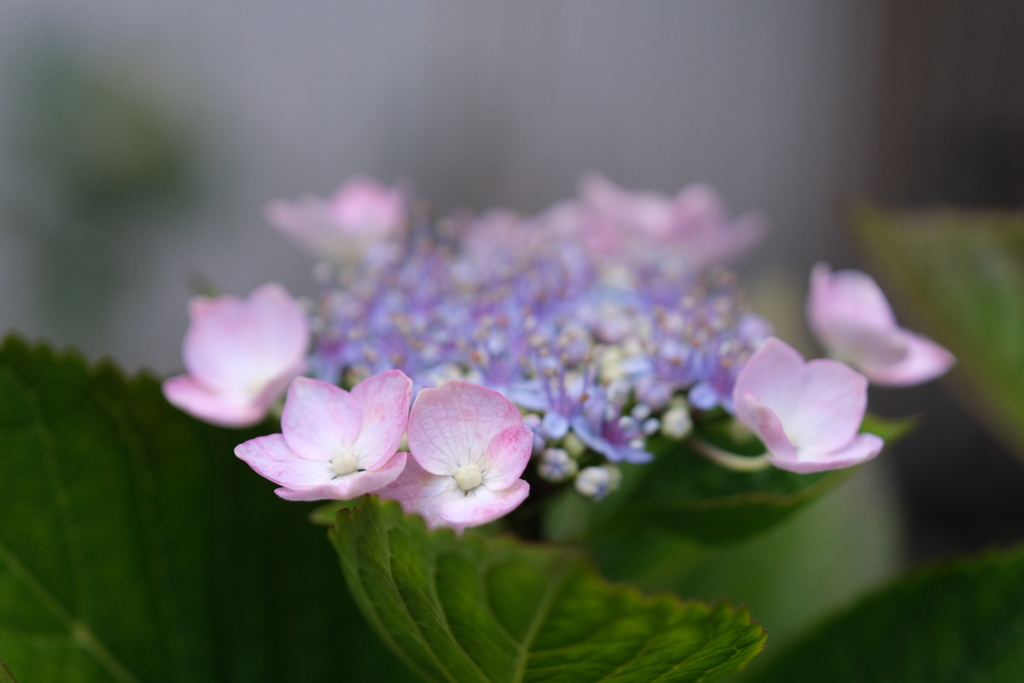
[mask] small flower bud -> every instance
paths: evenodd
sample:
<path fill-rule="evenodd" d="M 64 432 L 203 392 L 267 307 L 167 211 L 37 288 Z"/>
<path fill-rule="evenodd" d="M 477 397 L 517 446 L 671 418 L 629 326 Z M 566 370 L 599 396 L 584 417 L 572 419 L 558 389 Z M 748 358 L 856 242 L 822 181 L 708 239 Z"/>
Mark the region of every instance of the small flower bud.
<path fill-rule="evenodd" d="M 686 437 L 692 429 L 692 423 L 688 408 L 684 405 L 672 405 L 662 416 L 661 421 L 661 432 L 666 436 L 676 440 L 680 440 Z"/>
<path fill-rule="evenodd" d="M 575 475 L 578 470 L 577 464 L 565 450 L 560 448 L 549 448 L 544 451 L 541 457 L 541 462 L 538 467 L 538 472 L 541 477 L 552 482 L 558 482 L 563 481 Z"/>
<path fill-rule="evenodd" d="M 580 494 L 597 501 L 601 500 L 610 492 L 616 489 L 621 482 L 621 473 L 617 467 L 610 465 L 583 468 L 577 477 L 575 487 Z"/>
<path fill-rule="evenodd" d="M 642 422 L 650 417 L 652 410 L 650 406 L 644 403 L 639 403 L 633 407 L 631 413 L 632 417 L 639 422 Z"/>
<path fill-rule="evenodd" d="M 574 433 L 571 432 L 566 435 L 562 441 L 563 448 L 574 458 L 578 458 L 586 451 L 587 447 Z"/>
<path fill-rule="evenodd" d="M 641 427 L 642 431 L 645 435 L 651 435 L 657 432 L 661 426 L 661 422 L 656 418 L 648 418 L 643 423 Z"/>

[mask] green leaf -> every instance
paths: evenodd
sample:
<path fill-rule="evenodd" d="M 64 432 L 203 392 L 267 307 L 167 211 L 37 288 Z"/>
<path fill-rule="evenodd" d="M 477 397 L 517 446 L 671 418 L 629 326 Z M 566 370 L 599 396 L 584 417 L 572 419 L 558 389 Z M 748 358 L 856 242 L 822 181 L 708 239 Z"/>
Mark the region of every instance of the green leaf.
<path fill-rule="evenodd" d="M 849 222 L 872 262 L 883 285 L 906 303 L 914 324 L 955 353 L 959 361 L 957 374 L 968 381 L 977 415 L 1024 456 L 1024 213 L 1007 213 L 940 210 L 913 212 L 888 211 L 862 204 L 849 212 Z"/>
<path fill-rule="evenodd" d="M 350 589 L 364 614 L 394 651 L 427 680 L 463 683 L 537 681 L 710 681 L 739 668 L 760 651 L 766 635 L 744 609 L 736 611 L 724 604 L 683 603 L 668 595 L 647 599 L 633 589 L 609 584 L 593 572 L 576 550 L 519 543 L 507 537 L 487 537 L 469 531 L 461 540 L 450 530 L 428 531 L 420 517 L 404 515 L 396 503 L 368 497 L 352 512 L 341 510 L 331 534 Z"/>
<path fill-rule="evenodd" d="M 1019 683 L 1024 671 L 1024 550 L 994 554 L 982 558 L 919 571 L 868 598 L 784 652 L 754 681 L 761 683 L 804 681 L 827 681 L 831 683 Z"/>
<path fill-rule="evenodd" d="M 126 380 L 109 364 L 90 369 L 80 358 L 9 338 L 0 348 L 0 654 L 22 683 L 207 681 L 211 682 L 413 680 L 366 626 L 352 600 L 335 579 L 338 564 L 320 529 L 308 523 L 309 505 L 286 503 L 272 494 L 273 487 L 232 455 L 233 446 L 262 430 L 233 431 L 201 424 L 166 404 L 153 378 Z"/>
<path fill-rule="evenodd" d="M 0 683 L 17 683 L 16 681 L 4 662 L 0 659 Z"/>

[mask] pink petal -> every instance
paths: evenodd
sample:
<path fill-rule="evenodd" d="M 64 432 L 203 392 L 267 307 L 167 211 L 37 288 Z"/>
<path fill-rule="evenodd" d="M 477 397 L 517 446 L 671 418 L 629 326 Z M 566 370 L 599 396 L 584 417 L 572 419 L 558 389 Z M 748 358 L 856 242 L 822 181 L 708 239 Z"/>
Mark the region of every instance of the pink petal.
<path fill-rule="evenodd" d="M 523 425 L 522 418 L 517 408 L 498 392 L 461 380 L 449 380 L 437 388 L 427 388 L 420 391 L 412 408 L 408 425 L 408 438 L 411 454 L 426 471 L 440 475 L 452 475 L 458 467 L 479 461 L 483 456 L 491 438 L 505 427 Z"/>
<path fill-rule="evenodd" d="M 863 363 L 860 368 L 872 383 L 883 386 L 909 386 L 926 382 L 945 374 L 956 362 L 956 357 L 946 349 L 926 337 L 901 329 L 900 333 L 905 341 L 907 349 L 906 357 L 901 361 L 891 364 Z"/>
<path fill-rule="evenodd" d="M 351 396 L 362 410 L 362 429 L 353 446 L 358 458 L 360 468 L 370 469 L 397 451 L 407 428 L 414 383 L 401 370 L 390 370 L 364 379 L 352 389 Z"/>
<path fill-rule="evenodd" d="M 782 420 L 787 432 L 797 447 L 820 451 L 832 451 L 842 447 L 853 439 L 862 421 L 867 405 L 867 378 L 843 363 L 828 359 L 816 359 L 807 363 L 800 376 L 801 386 L 800 397 L 794 411 Z"/>
<path fill-rule="evenodd" d="M 217 391 L 244 392 L 255 396 L 262 393 L 265 385 L 288 372 L 303 360 L 309 341 L 309 328 L 305 310 L 278 284 L 272 283 L 257 288 L 244 300 L 234 296 L 212 298 L 196 297 L 190 302 L 191 323 L 183 343 L 183 360 L 190 375 L 201 384 Z"/>
<path fill-rule="evenodd" d="M 301 457 L 322 462 L 329 461 L 339 449 L 351 447 L 359 435 L 364 418 L 360 403 L 346 391 L 326 382 L 304 377 L 295 378 L 288 391 L 281 422 L 284 437 L 291 449 Z"/>
<path fill-rule="evenodd" d="M 332 465 L 326 461 L 316 462 L 299 457 L 290 449 L 282 434 L 274 434 L 245 441 L 234 449 L 236 456 L 248 463 L 258 474 L 282 486 L 295 489 L 306 489 L 329 482 L 336 475 Z"/>
<path fill-rule="evenodd" d="M 794 348 L 774 337 L 767 340 L 752 354 L 738 374 L 734 387 L 733 398 L 734 405 L 740 405 L 743 395 L 749 391 L 776 414 L 783 424 L 787 424 L 799 404 L 802 387 L 801 380 L 805 363 L 803 358 Z M 737 411 L 737 415 L 744 424 L 749 424 Z"/>
<path fill-rule="evenodd" d="M 688 233 L 698 233 L 706 231 L 709 227 L 716 228 L 727 222 L 728 214 L 724 202 L 718 192 L 711 186 L 705 183 L 692 183 L 681 190 L 672 201 L 673 207 L 673 217 L 677 232 Z"/>
<path fill-rule="evenodd" d="M 167 379 L 162 386 L 163 392 L 168 402 L 196 418 L 215 424 L 230 427 L 245 427 L 261 422 L 268 407 L 260 402 L 246 400 L 247 397 L 233 396 L 215 393 L 197 383 L 187 374 Z"/>
<path fill-rule="evenodd" d="M 866 365 L 891 365 L 901 362 L 906 358 L 909 351 L 906 335 L 898 328 L 883 328 L 865 327 L 858 324 L 841 321 L 836 321 L 832 324 L 828 340 L 822 340 L 822 344 L 827 347 L 829 355 L 859 368 Z"/>
<path fill-rule="evenodd" d="M 534 438 L 533 432 L 524 426 L 511 426 L 500 431 L 490 439 L 482 462 L 483 474 L 482 485 L 495 491 L 509 488 L 521 476 L 527 465 L 531 456 Z"/>
<path fill-rule="evenodd" d="M 518 479 L 508 488 L 496 491 L 480 485 L 465 494 L 461 499 L 449 500 L 441 505 L 439 511 L 441 519 L 448 524 L 458 527 L 470 527 L 488 523 L 507 514 L 519 506 L 529 496 L 529 485 L 526 481 Z"/>
<path fill-rule="evenodd" d="M 386 236 L 399 228 L 404 219 L 405 207 L 401 193 L 367 177 L 356 177 L 347 181 L 329 201 L 332 217 L 341 231 L 368 236 Z"/>
<path fill-rule="evenodd" d="M 775 466 L 781 469 L 803 474 L 850 467 L 872 459 L 882 450 L 884 443 L 882 439 L 876 435 L 864 433 L 858 435 L 843 448 L 833 452 L 822 452 L 805 449 L 799 449 L 794 457 L 782 457 L 770 452 L 767 459 Z"/>
<path fill-rule="evenodd" d="M 873 278 L 865 273 L 855 270 L 843 270 L 832 273 L 826 264 L 820 263 L 812 269 L 810 292 L 807 304 L 808 321 L 812 329 L 825 346 L 831 351 L 834 344 L 841 344 L 843 329 L 852 326 L 879 330 L 894 329 L 896 325 L 895 317 L 885 296 Z"/>
<path fill-rule="evenodd" d="M 768 407 L 763 404 L 751 391 L 745 391 L 735 403 L 737 418 L 745 425 L 755 432 L 768 449 L 769 453 L 784 459 L 793 459 L 796 455 L 796 451 L 777 415 Z"/>
<path fill-rule="evenodd" d="M 404 469 L 397 479 L 390 484 L 375 492 L 380 498 L 397 500 L 407 514 L 420 514 L 424 519 L 428 527 L 433 528 L 446 525 L 440 514 L 440 506 L 446 502 L 463 498 L 464 494 L 452 477 L 435 475 L 423 469 L 414 458 L 408 458 Z"/>
<path fill-rule="evenodd" d="M 298 501 L 331 500 L 350 500 L 378 490 L 394 482 L 401 474 L 406 465 L 407 453 L 397 453 L 386 461 L 380 469 L 359 471 L 341 476 L 337 476 L 328 482 L 304 489 L 282 488 L 275 490 L 276 494 L 285 500 Z"/>

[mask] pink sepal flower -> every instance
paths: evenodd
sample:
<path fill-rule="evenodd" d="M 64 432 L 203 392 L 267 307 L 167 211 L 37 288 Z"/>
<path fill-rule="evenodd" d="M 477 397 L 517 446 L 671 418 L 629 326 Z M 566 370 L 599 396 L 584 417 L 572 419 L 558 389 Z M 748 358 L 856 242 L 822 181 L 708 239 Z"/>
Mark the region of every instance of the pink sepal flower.
<path fill-rule="evenodd" d="M 499 518 L 519 506 L 528 496 L 529 484 L 520 478 L 530 458 L 533 445 L 533 433 L 526 427 L 517 408 L 499 393 L 463 380 L 449 380 L 437 388 L 427 388 L 419 392 L 409 417 L 408 438 L 411 457 L 403 473 L 393 484 L 378 492 L 381 497 L 398 500 L 406 512 L 422 514 L 429 527 L 450 526 L 459 529 L 481 525 Z"/>
<path fill-rule="evenodd" d="M 857 434 L 865 413 L 867 401 L 867 381 L 865 377 L 839 361 L 822 359 L 806 362 L 798 351 L 773 336 L 759 347 L 742 368 L 736 380 L 733 396 L 737 419 L 757 434 L 768 450 L 767 459 L 778 468 L 800 473 L 808 473 L 849 467 L 871 459 L 880 452 L 884 444 L 881 438 L 872 434 Z"/>
<path fill-rule="evenodd" d="M 307 195 L 296 202 L 274 201 L 266 207 L 266 218 L 275 227 L 314 254 L 341 262 L 347 262 L 367 257 L 375 261 L 387 262 L 396 250 L 395 241 L 403 237 L 406 226 L 406 201 L 399 190 L 387 187 L 370 178 L 356 177 L 347 181 L 327 200 Z"/>
<path fill-rule="evenodd" d="M 406 464 L 406 453 L 396 453 L 406 429 L 413 388 L 412 381 L 399 370 L 390 370 L 365 379 L 348 392 L 329 383 L 303 377 L 297 378 L 289 389 L 282 417 L 282 433 L 253 439 L 236 447 L 235 454 L 262 476 L 282 486 L 275 493 L 288 500 L 348 500 L 384 487 L 397 479 Z"/>
<path fill-rule="evenodd" d="M 875 280 L 865 273 L 855 270 L 831 272 L 827 264 L 819 263 L 813 268 L 807 307 L 808 322 L 813 331 L 830 356 L 848 363 L 866 375 L 871 382 L 883 386 L 909 386 L 929 381 L 946 373 L 957 360 L 949 351 L 927 338 L 898 326 L 889 303 Z"/>
<path fill-rule="evenodd" d="M 256 288 L 245 300 L 236 296 L 194 297 L 189 304 L 190 325 L 184 338 L 182 355 L 187 374 L 165 380 L 162 391 L 169 402 L 199 419 L 226 426 L 241 427 L 257 423 L 262 420 L 270 406 L 285 390 L 293 379 L 305 371 L 310 332 L 306 311 L 279 284 L 273 283 Z"/>
<path fill-rule="evenodd" d="M 740 256 L 763 237 L 766 227 L 762 217 L 748 213 L 731 220 L 726 206 L 719 194 L 709 185 L 697 183 L 684 187 L 673 199 L 649 192 L 628 192 L 602 176 L 594 174 L 585 177 L 580 184 L 581 199 L 588 210 L 589 223 L 586 238 L 591 248 L 599 254 L 620 254 L 623 250 L 645 255 L 685 261 L 688 266 L 695 268 L 726 262 Z"/>

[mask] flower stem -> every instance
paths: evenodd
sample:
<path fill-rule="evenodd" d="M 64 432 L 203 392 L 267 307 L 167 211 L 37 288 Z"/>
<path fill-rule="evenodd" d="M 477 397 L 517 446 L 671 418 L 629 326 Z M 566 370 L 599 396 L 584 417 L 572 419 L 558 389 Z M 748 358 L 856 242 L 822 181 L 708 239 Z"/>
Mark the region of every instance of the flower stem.
<path fill-rule="evenodd" d="M 710 461 L 727 469 L 738 472 L 754 472 L 764 470 L 771 466 L 766 453 L 756 456 L 743 456 L 728 452 L 692 436 L 688 442 L 695 450 Z"/>

